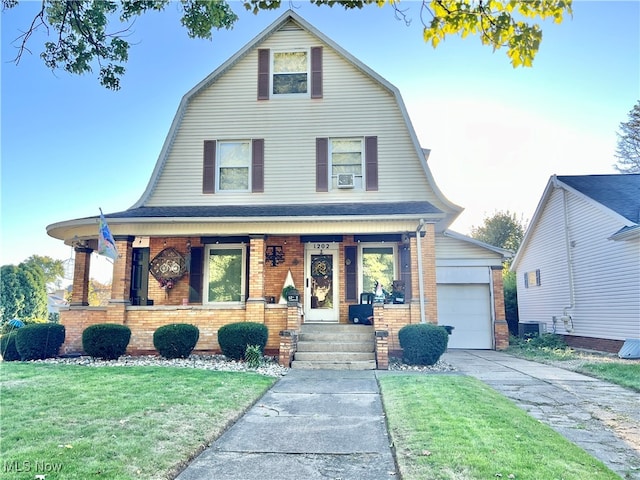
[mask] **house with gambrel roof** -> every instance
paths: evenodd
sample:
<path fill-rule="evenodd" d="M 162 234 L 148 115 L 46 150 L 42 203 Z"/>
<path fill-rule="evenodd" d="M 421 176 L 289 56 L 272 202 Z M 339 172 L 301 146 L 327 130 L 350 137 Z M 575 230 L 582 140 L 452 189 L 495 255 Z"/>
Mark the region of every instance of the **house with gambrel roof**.
<path fill-rule="evenodd" d="M 131 352 L 153 352 L 152 333 L 158 326 L 178 322 L 194 323 L 201 331 L 196 351 L 219 351 L 216 335 L 218 329 L 229 322 L 258 321 L 269 327 L 268 351 L 279 354 L 283 364 L 292 361 L 297 339 L 308 328 L 336 330 L 339 339 L 355 327 L 377 339 L 379 349 L 400 350 L 396 333 L 405 324 L 423 322 L 438 323 L 441 316 L 454 328 L 449 347 L 504 348 L 508 342 L 502 291 L 502 260 L 508 253 L 447 230 L 462 210 L 439 191 L 397 88 L 293 12 L 289 10 L 183 97 L 145 191 L 131 209 L 105 214 L 120 253 L 114 264 L 111 304 L 104 308 L 87 308 L 89 259 L 97 244 L 97 217 L 86 217 L 49 225 L 48 234 L 74 246 L 76 255 L 73 300 L 60 316 L 68 331 L 64 347 L 68 352 L 81 350 L 80 334 L 86 326 L 107 321 L 126 324 L 132 329 Z M 379 286 L 387 293 L 374 305 L 373 326 L 354 325 L 349 310 Z M 292 284 L 299 291 L 299 302 L 280 303 L 283 287 Z M 459 310 L 463 297 L 467 310 Z"/>

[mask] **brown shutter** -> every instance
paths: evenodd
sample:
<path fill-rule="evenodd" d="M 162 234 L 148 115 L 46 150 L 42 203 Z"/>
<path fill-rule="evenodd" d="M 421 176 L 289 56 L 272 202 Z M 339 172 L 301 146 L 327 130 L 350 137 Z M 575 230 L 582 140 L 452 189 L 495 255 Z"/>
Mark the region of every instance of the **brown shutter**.
<path fill-rule="evenodd" d="M 215 193 L 215 178 L 216 168 L 215 164 L 216 146 L 216 140 L 204 140 L 204 147 L 203 170 L 203 193 Z"/>
<path fill-rule="evenodd" d="M 372 136 L 370 137 L 365 137 L 365 164 L 366 186 L 367 191 L 378 191 L 378 157 L 377 136 Z"/>
<path fill-rule="evenodd" d="M 357 287 L 357 246 L 345 246 L 345 279 L 346 283 L 345 288 L 345 301 L 350 302 L 358 302 Z"/>
<path fill-rule="evenodd" d="M 190 252 L 189 275 L 189 303 L 202 303 L 203 272 L 204 262 L 203 254 L 205 250 L 201 247 L 192 247 Z"/>
<path fill-rule="evenodd" d="M 264 192 L 264 139 L 254 139 L 252 142 L 252 192 L 256 193 L 260 193 Z"/>
<path fill-rule="evenodd" d="M 270 66 L 270 49 L 258 49 L 258 100 L 269 100 Z"/>
<path fill-rule="evenodd" d="M 328 192 L 328 138 L 316 138 L 316 192 Z"/>
<path fill-rule="evenodd" d="M 311 98 L 323 98 L 323 51 L 322 47 L 311 47 Z"/>

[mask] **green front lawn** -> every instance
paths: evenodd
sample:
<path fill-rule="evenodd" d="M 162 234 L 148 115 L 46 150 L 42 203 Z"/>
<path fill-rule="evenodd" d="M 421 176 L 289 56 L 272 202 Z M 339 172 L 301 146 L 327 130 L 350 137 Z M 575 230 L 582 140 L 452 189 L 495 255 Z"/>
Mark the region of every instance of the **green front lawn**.
<path fill-rule="evenodd" d="M 272 385 L 276 379 L 250 373 L 222 372 L 180 368 L 154 367 L 94 367 L 16 363 L 1 363 L 0 402 L 0 479 L 32 480 L 36 474 L 49 474 L 48 478 L 71 480 L 108 479 L 152 479 L 167 478 L 216 437 Z"/>
<path fill-rule="evenodd" d="M 509 400 L 474 378 L 454 375 L 389 375 L 380 377 L 380 384 L 390 431 L 403 480 L 479 480 L 483 479 L 550 480 L 588 480 L 620 479 L 617 475 L 600 462 L 545 425 L 528 415 Z"/>
<path fill-rule="evenodd" d="M 510 346 L 505 352 L 521 358 L 552 365 L 569 370 L 585 374 L 640 392 L 640 360 L 621 359 L 614 355 L 595 352 L 579 351 L 572 349 L 563 343 L 560 336 L 551 334 L 545 334 L 540 337 L 536 337 L 526 340 L 519 339 L 514 337 L 510 338 Z"/>

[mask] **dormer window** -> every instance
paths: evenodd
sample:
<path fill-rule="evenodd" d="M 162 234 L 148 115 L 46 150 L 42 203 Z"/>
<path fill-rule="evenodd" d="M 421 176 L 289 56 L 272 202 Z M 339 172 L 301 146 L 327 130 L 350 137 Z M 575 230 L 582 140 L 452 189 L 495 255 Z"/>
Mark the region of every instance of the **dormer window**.
<path fill-rule="evenodd" d="M 273 52 L 273 68 L 272 91 L 273 95 L 300 94 L 306 94 L 308 91 L 308 55 L 306 51 L 294 51 L 290 52 Z"/>

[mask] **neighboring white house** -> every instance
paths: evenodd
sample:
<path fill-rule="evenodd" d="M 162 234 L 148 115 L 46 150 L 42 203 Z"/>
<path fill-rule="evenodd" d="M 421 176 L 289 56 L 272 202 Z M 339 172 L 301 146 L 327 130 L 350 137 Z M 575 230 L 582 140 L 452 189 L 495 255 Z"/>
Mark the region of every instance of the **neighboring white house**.
<path fill-rule="evenodd" d="M 511 268 L 517 272 L 518 305 L 520 323 L 543 322 L 548 332 L 562 334 L 571 346 L 617 352 L 627 338 L 640 339 L 640 174 L 618 174 L 612 175 L 552 176 L 546 187 Z"/>

